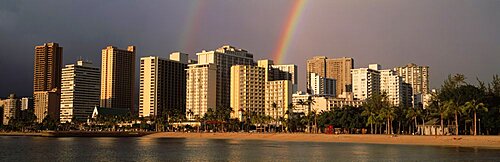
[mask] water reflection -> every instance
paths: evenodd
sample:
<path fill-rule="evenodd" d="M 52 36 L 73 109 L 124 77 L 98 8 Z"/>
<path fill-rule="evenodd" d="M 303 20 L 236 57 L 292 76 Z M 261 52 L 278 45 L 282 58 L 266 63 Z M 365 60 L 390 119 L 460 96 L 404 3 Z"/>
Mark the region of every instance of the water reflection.
<path fill-rule="evenodd" d="M 494 161 L 500 159 L 500 150 L 496 150 L 477 148 L 443 147 L 421 146 L 391 145 L 336 143 L 292 142 L 283 142 L 248 140 L 195 139 L 172 139 L 166 138 L 162 139 L 148 138 L 47 138 L 25 137 L 0 137 L 0 161 L 448 161 L 463 160 Z"/>

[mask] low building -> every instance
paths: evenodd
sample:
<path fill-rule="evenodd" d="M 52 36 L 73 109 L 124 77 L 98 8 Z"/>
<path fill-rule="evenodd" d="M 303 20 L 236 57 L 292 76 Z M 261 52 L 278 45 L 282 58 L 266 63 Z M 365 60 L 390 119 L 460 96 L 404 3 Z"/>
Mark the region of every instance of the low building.
<path fill-rule="evenodd" d="M 34 107 L 34 101 L 32 97 L 24 97 L 22 98 L 21 99 L 21 110 L 33 109 Z"/>
<path fill-rule="evenodd" d="M 40 123 L 48 116 L 49 116 L 54 119 L 59 119 L 60 115 L 60 94 L 56 88 L 50 91 L 36 91 L 34 92 L 35 106 L 34 111 L 37 118 L 36 120 L 39 124 Z"/>
<path fill-rule="evenodd" d="M 3 116 L 2 114 L 3 120 L 2 119 L 3 125 L 8 125 L 11 120 L 15 119 L 18 115 L 20 111 L 21 106 L 20 104 L 20 100 L 16 98 L 16 95 L 14 94 L 10 94 L 8 99 L 3 100 Z"/>
<path fill-rule="evenodd" d="M 293 105 L 293 112 L 296 113 L 301 113 L 308 114 L 310 110 L 317 113 L 321 113 L 323 111 L 330 111 L 336 108 L 342 108 L 347 106 L 354 107 L 359 107 L 363 105 L 363 101 L 359 100 L 355 100 L 351 98 L 337 98 L 329 96 L 316 96 L 304 93 L 303 93 L 299 91 L 299 92 L 292 95 Z M 307 103 L 310 99 L 312 102 L 311 106 L 309 109 L 309 104 Z"/>
<path fill-rule="evenodd" d="M 120 108 L 110 108 L 98 107 L 96 106 L 93 111 L 91 118 L 93 119 L 97 119 L 99 116 L 110 117 L 114 117 L 125 116 L 130 115 L 130 113 L 128 109 Z"/>

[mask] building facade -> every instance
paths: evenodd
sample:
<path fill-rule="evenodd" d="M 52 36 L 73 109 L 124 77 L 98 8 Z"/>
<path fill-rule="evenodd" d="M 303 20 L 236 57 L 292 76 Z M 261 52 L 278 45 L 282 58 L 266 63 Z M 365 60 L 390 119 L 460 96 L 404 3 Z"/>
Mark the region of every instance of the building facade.
<path fill-rule="evenodd" d="M 63 48 L 57 43 L 46 43 L 43 45 L 35 47 L 34 68 L 34 91 L 50 91 L 55 88 L 60 90 L 61 82 L 62 57 Z"/>
<path fill-rule="evenodd" d="M 256 66 L 246 65 L 236 65 L 231 67 L 231 107 L 232 109 L 231 118 L 237 118 L 242 121 L 244 113 L 249 114 L 254 113 L 260 115 L 265 115 L 265 88 L 266 84 L 265 77 L 265 68 L 260 67 Z"/>
<path fill-rule="evenodd" d="M 33 109 L 34 107 L 34 101 L 32 97 L 24 97 L 22 98 L 21 99 L 21 110 Z"/>
<path fill-rule="evenodd" d="M 381 92 L 385 92 L 387 95 L 389 103 L 394 106 L 399 106 L 412 107 L 411 96 L 412 96 L 411 91 L 411 86 L 410 88 L 408 83 L 404 83 L 403 78 L 402 78 L 396 74 L 398 73 L 391 69 L 386 69 L 388 70 L 379 70 L 380 74 L 380 88 Z M 410 94 L 407 93 L 410 92 Z"/>
<path fill-rule="evenodd" d="M 286 113 L 290 110 L 292 110 L 290 106 L 292 102 L 292 85 L 290 80 L 276 80 L 274 81 L 267 81 L 265 87 L 265 115 L 273 117 L 275 119 L 279 119 L 277 118 L 283 117 L 287 118 Z"/>
<path fill-rule="evenodd" d="M 351 71 L 354 67 L 354 59 L 345 57 L 328 59 L 326 56 L 316 56 L 311 59 L 307 60 L 307 78 L 310 78 L 310 75 L 313 73 L 322 77 L 335 79 L 337 83 L 336 86 L 336 97 L 344 92 L 352 92 L 352 78 Z M 307 83 L 307 87 L 311 87 L 309 83 Z"/>
<path fill-rule="evenodd" d="M 170 54 L 170 59 L 166 59 L 156 56 L 142 57 L 140 60 L 140 79 L 139 102 L 139 117 L 151 117 L 160 116 L 168 112 L 173 112 L 184 113 L 186 105 L 186 80 L 187 58 L 187 54 L 183 54 L 178 52 Z"/>
<path fill-rule="evenodd" d="M 308 89 L 310 89 L 312 95 L 326 96 L 330 96 L 335 97 L 336 95 L 336 79 L 321 77 L 315 73 L 312 73 L 308 76 L 310 76 L 309 80 L 310 86 Z"/>
<path fill-rule="evenodd" d="M 202 118 L 209 109 L 215 110 L 216 105 L 218 96 L 216 95 L 217 89 L 217 69 L 216 65 L 212 64 L 192 64 L 188 66 L 186 77 L 186 116 L 188 120 L 194 120 L 197 118 Z"/>
<path fill-rule="evenodd" d="M 132 114 L 134 114 L 136 110 L 134 105 L 135 77 L 135 60 L 136 50 L 135 46 L 128 46 L 127 50 L 123 50 L 113 46 L 108 46 L 102 50 L 101 77 L 100 107 L 117 108 L 124 108 L 129 109 Z"/>
<path fill-rule="evenodd" d="M 3 121 L 2 119 L 3 125 L 8 125 L 10 121 L 17 118 L 21 107 L 20 103 L 21 104 L 19 99 L 17 99 L 15 94 L 10 94 L 8 98 L 4 100 L 2 100 L 3 104 Z"/>
<path fill-rule="evenodd" d="M 40 123 L 47 117 L 49 117 L 52 119 L 59 119 L 60 117 L 60 93 L 55 89 L 51 90 L 53 91 L 35 91 L 34 94 L 35 105 L 34 112 L 37 118 L 36 121 Z"/>
<path fill-rule="evenodd" d="M 429 94 L 429 67 L 427 66 L 421 66 L 411 63 L 405 66 L 399 67 L 394 68 L 394 69 L 398 74 L 398 75 L 402 77 L 404 82 L 411 84 L 413 90 L 413 94 Z"/>
<path fill-rule="evenodd" d="M 63 52 L 63 48 L 57 43 L 46 43 L 43 45 L 35 46 L 34 69 L 34 79 L 33 83 L 34 93 L 34 103 L 35 113 L 37 116 L 37 121 L 40 122 L 48 115 L 51 115 L 52 118 L 59 118 L 59 106 L 61 83 L 62 57 Z M 37 115 L 36 112 L 40 112 Z"/>
<path fill-rule="evenodd" d="M 93 108 L 99 105 L 100 99 L 100 70 L 98 67 L 94 67 L 91 62 L 80 60 L 74 64 L 66 65 L 64 69 L 62 69 L 62 85 L 61 89 L 60 118 L 60 123 L 74 122 L 74 120 L 82 122 L 86 121 L 92 114 Z"/>
<path fill-rule="evenodd" d="M 216 104 L 214 105 L 209 104 L 214 110 L 219 107 L 223 107 L 226 108 L 230 107 L 230 82 L 231 66 L 236 65 L 254 65 L 253 54 L 252 54 L 245 50 L 237 48 L 227 45 L 225 45 L 213 51 L 204 51 L 197 53 L 198 59 L 198 64 L 194 64 L 197 65 L 204 66 L 211 64 L 215 66 L 216 70 L 216 81 L 215 94 L 212 94 L 210 89 L 205 91 L 210 92 L 209 96 L 216 98 Z M 187 93 L 187 98 L 196 98 L 196 96 L 188 96 L 191 95 L 198 95 L 196 94 Z M 209 103 L 194 103 L 192 104 L 203 105 L 207 104 Z M 187 108 L 186 110 L 188 113 L 188 109 L 193 109 L 193 107 L 189 107 L 187 103 Z M 194 83 L 204 83 L 195 81 Z M 196 68 L 198 70 L 197 66 L 191 66 Z M 199 100 L 190 100 L 194 102 Z M 200 114 L 202 118 L 204 113 Z M 201 86 L 199 85 L 192 85 L 195 86 Z M 201 109 L 200 112 L 204 112 Z M 204 76 L 207 78 L 209 76 Z"/>
<path fill-rule="evenodd" d="M 351 107 L 358 107 L 362 106 L 363 102 L 363 101 L 359 100 L 355 100 L 348 98 L 338 98 L 330 96 L 315 96 L 313 95 L 300 92 L 299 92 L 292 94 L 293 108 L 294 106 L 293 111 L 294 113 L 298 113 L 309 114 L 309 112 L 315 112 L 318 114 L 322 112 L 323 111 L 330 111 L 336 108 L 343 108 L 348 106 Z M 314 102 L 309 109 L 309 105 L 303 102 L 305 102 L 309 100 L 309 98 Z"/>
<path fill-rule="evenodd" d="M 377 68 L 377 70 L 369 68 L 361 68 L 357 69 L 353 69 L 351 70 L 352 76 L 352 86 L 353 94 L 355 99 L 364 100 L 367 98 L 371 97 L 372 94 L 379 94 L 380 92 L 380 73 Z"/>

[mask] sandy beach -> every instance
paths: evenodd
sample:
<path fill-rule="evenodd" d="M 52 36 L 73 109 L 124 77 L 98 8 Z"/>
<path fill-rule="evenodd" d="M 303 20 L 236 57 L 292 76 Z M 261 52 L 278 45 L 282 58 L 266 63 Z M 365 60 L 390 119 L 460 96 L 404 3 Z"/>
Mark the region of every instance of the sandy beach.
<path fill-rule="evenodd" d="M 500 149 L 500 136 L 423 136 L 401 135 L 396 136 L 386 135 L 341 135 L 319 134 L 305 134 L 301 133 L 295 134 L 285 134 L 263 133 L 184 133 L 162 132 L 144 136 L 147 138 L 191 138 L 214 139 L 226 139 L 249 140 L 261 140 L 284 141 L 309 142 L 332 142 L 355 143 L 386 144 L 420 145 L 439 146 L 468 147 L 480 147 Z"/>

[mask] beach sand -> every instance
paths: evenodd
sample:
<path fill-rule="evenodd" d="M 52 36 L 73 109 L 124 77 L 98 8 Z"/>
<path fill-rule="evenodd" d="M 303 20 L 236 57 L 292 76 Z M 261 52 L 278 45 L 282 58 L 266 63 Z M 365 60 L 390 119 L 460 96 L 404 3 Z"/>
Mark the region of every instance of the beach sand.
<path fill-rule="evenodd" d="M 402 135 L 393 136 L 391 135 L 342 135 L 320 134 L 312 134 L 296 133 L 292 134 L 278 133 L 186 133 L 164 132 L 143 136 L 147 138 L 190 138 L 213 139 L 225 139 L 248 140 L 261 140 L 284 141 L 309 142 L 331 142 L 354 143 L 385 144 L 419 145 L 440 146 L 467 147 L 479 147 L 500 149 L 500 136 L 424 136 Z"/>

